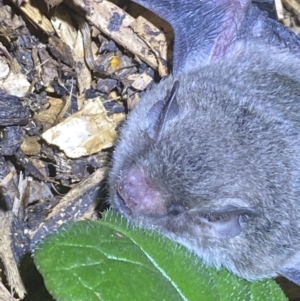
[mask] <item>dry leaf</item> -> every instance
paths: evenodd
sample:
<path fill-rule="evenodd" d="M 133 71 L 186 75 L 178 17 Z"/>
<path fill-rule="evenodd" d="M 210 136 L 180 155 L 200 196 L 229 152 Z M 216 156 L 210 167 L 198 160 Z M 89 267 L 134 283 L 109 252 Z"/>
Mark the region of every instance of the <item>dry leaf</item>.
<path fill-rule="evenodd" d="M 153 81 L 153 78 L 149 76 L 146 72 L 143 73 L 138 75 L 134 81 L 131 85 L 134 89 L 141 91 L 145 90 L 148 85 Z M 133 77 L 129 76 L 128 79 L 133 79 Z"/>
<path fill-rule="evenodd" d="M 57 146 L 70 158 L 77 158 L 93 154 L 113 145 L 116 138 L 116 123 L 106 115 L 106 111 L 100 99 L 94 99 L 96 100 L 91 100 L 84 106 L 82 110 L 72 115 L 57 125 L 51 128 L 42 134 L 42 138 L 46 140 L 49 144 L 53 144 Z"/>
<path fill-rule="evenodd" d="M 10 94 L 16 96 L 21 97 L 25 96 L 30 86 L 30 84 L 27 79 L 26 75 L 25 75 L 21 73 L 14 74 L 16 73 L 11 72 L 10 68 L 7 62 L 4 58 L 0 56 L 0 88 Z"/>

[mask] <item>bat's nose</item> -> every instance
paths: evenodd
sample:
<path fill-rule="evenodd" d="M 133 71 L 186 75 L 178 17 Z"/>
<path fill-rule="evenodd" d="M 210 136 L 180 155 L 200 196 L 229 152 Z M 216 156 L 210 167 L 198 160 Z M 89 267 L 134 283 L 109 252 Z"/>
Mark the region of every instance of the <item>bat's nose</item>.
<path fill-rule="evenodd" d="M 139 168 L 134 166 L 124 172 L 117 185 L 117 191 L 119 196 L 121 200 L 124 204 L 132 213 L 136 214 L 140 214 L 158 216 L 164 215 L 168 212 L 164 201 L 159 191 L 154 188 L 150 181 L 145 174 L 143 170 Z"/>

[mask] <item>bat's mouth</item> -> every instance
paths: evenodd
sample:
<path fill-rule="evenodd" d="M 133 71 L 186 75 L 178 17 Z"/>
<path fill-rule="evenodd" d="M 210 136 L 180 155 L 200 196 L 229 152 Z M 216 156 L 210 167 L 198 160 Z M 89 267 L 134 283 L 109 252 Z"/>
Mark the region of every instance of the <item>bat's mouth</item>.
<path fill-rule="evenodd" d="M 111 207 L 115 210 L 119 211 L 120 213 L 128 218 L 132 215 L 132 210 L 127 206 L 126 205 L 123 199 L 119 194 L 117 190 L 116 191 L 112 197 Z"/>

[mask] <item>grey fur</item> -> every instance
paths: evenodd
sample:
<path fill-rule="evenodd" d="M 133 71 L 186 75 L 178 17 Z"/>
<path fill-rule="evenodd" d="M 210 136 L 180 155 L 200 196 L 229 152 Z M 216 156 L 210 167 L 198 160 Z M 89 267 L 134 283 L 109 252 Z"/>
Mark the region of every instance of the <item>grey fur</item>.
<path fill-rule="evenodd" d="M 113 164 L 109 177 L 111 206 L 118 210 L 133 222 L 143 227 L 154 229 L 187 247 L 209 264 L 219 267 L 224 266 L 234 273 L 249 280 L 253 280 L 276 276 L 282 274 L 299 284 L 300 272 L 291 269 L 290 259 L 299 264 L 300 242 L 300 139 L 300 59 L 286 50 L 280 50 L 266 44 L 243 41 L 235 46 L 241 52 L 229 53 L 217 63 L 202 67 L 189 67 L 161 81 L 156 87 L 146 94 L 129 116 L 122 129 L 119 142 L 114 153 Z M 175 96 L 179 111 L 162 121 L 163 110 L 157 102 L 175 98 L 170 93 L 176 79 L 181 84 Z M 158 132 L 153 136 L 153 130 Z"/>

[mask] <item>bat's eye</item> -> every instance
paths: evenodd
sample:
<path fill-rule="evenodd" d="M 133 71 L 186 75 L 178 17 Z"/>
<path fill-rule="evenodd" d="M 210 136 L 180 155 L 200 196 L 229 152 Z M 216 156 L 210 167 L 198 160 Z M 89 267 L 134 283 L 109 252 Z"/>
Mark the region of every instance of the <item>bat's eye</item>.
<path fill-rule="evenodd" d="M 170 206 L 168 211 L 168 215 L 177 216 L 186 211 L 187 209 L 187 208 L 181 205 L 175 204 L 174 204 Z"/>

